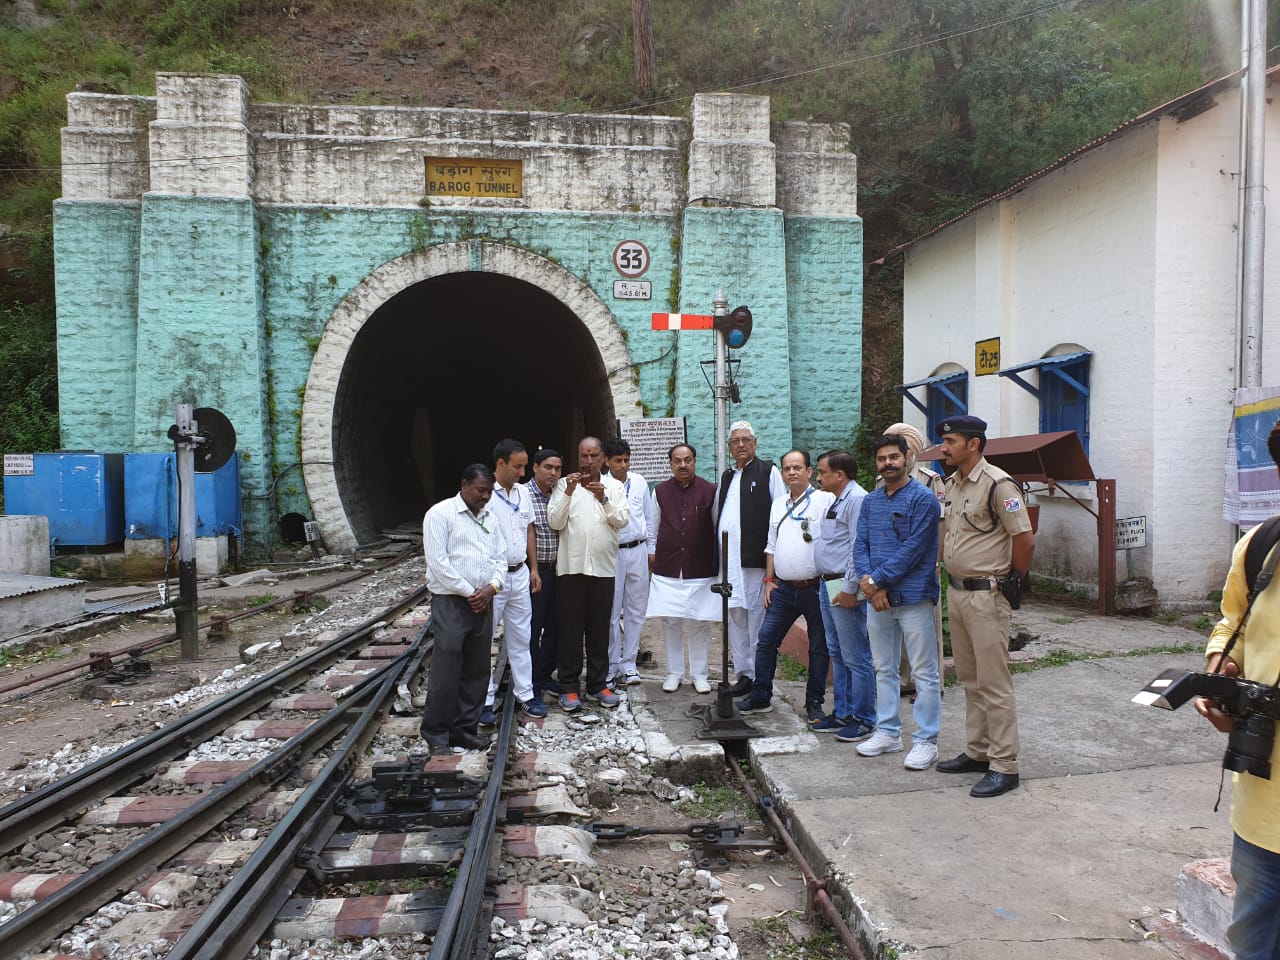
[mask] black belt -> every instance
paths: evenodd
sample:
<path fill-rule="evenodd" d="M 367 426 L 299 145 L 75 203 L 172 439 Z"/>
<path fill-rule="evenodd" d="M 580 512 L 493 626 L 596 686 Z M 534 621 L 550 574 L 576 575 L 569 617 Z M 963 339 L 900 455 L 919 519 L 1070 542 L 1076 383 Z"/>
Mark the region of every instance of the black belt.
<path fill-rule="evenodd" d="M 507 568 L 507 573 L 512 573 L 517 571 L 526 565 L 523 563 L 516 563 L 514 564 L 509 564 Z"/>
<path fill-rule="evenodd" d="M 792 581 L 779 579 L 779 583 L 784 584 L 794 589 L 802 590 L 816 588 L 820 581 L 817 577 L 799 581 Z"/>
<path fill-rule="evenodd" d="M 986 591 L 1000 588 L 1000 580 L 993 578 L 962 578 L 949 575 L 949 582 L 951 587 L 970 591 Z"/>
<path fill-rule="evenodd" d="M 619 544 L 619 549 L 626 549 L 633 548 L 640 545 L 646 541 L 643 540 L 635 540 Z"/>
<path fill-rule="evenodd" d="M 844 578 L 844 573 L 835 573 L 829 574 L 821 575 L 821 581 L 828 582 L 835 580 Z"/>

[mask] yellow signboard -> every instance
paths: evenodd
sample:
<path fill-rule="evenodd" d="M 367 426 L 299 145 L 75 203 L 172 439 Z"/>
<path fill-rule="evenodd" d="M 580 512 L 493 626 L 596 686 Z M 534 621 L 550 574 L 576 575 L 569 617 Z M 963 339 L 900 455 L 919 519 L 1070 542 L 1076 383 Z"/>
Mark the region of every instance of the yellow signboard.
<path fill-rule="evenodd" d="M 996 337 L 976 342 L 975 347 L 975 357 L 974 366 L 975 376 L 980 376 L 997 374 L 1000 368 L 1000 338 Z"/>
<path fill-rule="evenodd" d="M 426 157 L 425 161 L 427 196 L 461 196 L 489 198 L 522 198 L 522 160 Z"/>

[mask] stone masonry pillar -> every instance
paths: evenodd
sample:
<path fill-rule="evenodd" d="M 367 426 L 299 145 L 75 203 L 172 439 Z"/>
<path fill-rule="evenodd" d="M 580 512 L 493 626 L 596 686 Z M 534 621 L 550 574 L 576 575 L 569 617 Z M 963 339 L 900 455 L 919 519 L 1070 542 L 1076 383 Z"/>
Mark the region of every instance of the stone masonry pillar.
<path fill-rule="evenodd" d="M 759 455 L 776 461 L 791 444 L 792 431 L 784 216 L 776 204 L 776 150 L 770 139 L 769 98 L 734 94 L 701 94 L 694 96 L 692 141 L 689 148 L 687 205 L 683 213 L 680 258 L 680 311 L 710 314 L 716 289 L 724 289 L 731 308 L 747 304 L 754 315 L 753 335 L 746 347 L 729 353 L 741 362 L 739 377 L 743 403 L 730 405 L 729 420 L 750 419 L 759 435 Z M 676 409 L 687 413 L 690 440 L 699 449 L 701 474 L 713 479 L 715 465 L 713 404 L 699 361 L 714 358 L 714 343 L 711 334 L 680 334 L 676 376 Z"/>
<path fill-rule="evenodd" d="M 259 234 L 253 193 L 253 141 L 248 127 L 249 91 L 238 77 L 158 74 L 156 119 L 150 123 L 150 188 L 142 197 L 138 282 L 137 371 L 133 447 L 139 451 L 172 449 L 165 433 L 180 400 L 220 409 L 237 429 L 249 549 L 267 549 L 274 541 L 274 514 L 266 500 L 252 497 L 266 492 L 271 480 L 268 332 L 263 321 Z"/>

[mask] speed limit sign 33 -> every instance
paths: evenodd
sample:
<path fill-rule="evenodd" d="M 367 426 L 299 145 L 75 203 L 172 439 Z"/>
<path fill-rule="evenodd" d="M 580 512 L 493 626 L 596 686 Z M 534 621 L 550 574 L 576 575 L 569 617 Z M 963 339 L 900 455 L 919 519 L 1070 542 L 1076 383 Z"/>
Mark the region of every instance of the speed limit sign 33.
<path fill-rule="evenodd" d="M 650 255 L 646 246 L 638 241 L 629 239 L 618 243 L 613 252 L 613 264 L 619 273 L 628 278 L 636 278 L 642 276 L 648 269 L 650 262 Z"/>

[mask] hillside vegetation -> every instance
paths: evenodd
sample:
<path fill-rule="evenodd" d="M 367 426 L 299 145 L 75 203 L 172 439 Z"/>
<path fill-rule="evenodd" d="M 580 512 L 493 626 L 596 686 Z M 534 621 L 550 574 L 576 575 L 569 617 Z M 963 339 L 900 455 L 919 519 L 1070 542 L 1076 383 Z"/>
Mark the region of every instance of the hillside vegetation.
<path fill-rule="evenodd" d="M 153 95 L 155 70 L 237 73 L 246 79 L 257 101 L 376 103 L 604 112 L 685 113 L 693 92 L 732 89 L 772 96 L 775 117 L 848 122 L 860 169 L 860 204 L 868 262 L 1128 118 L 1235 68 L 1239 45 L 1238 4 L 1232 0 L 759 0 L 359 0 L 0 0 L 0 256 L 0 437 L 0 450 L 50 449 L 57 446 L 50 211 L 59 190 L 59 130 L 65 121 L 65 94 L 76 89 Z M 867 288 L 865 414 L 877 424 L 898 418 L 900 406 L 890 390 L 900 370 L 899 283 L 892 266 L 870 278 Z M 635 85 L 632 55 L 633 1 L 649 7 L 656 67 L 649 89 Z M 1280 10 L 1271 10 L 1273 36 Z"/>

